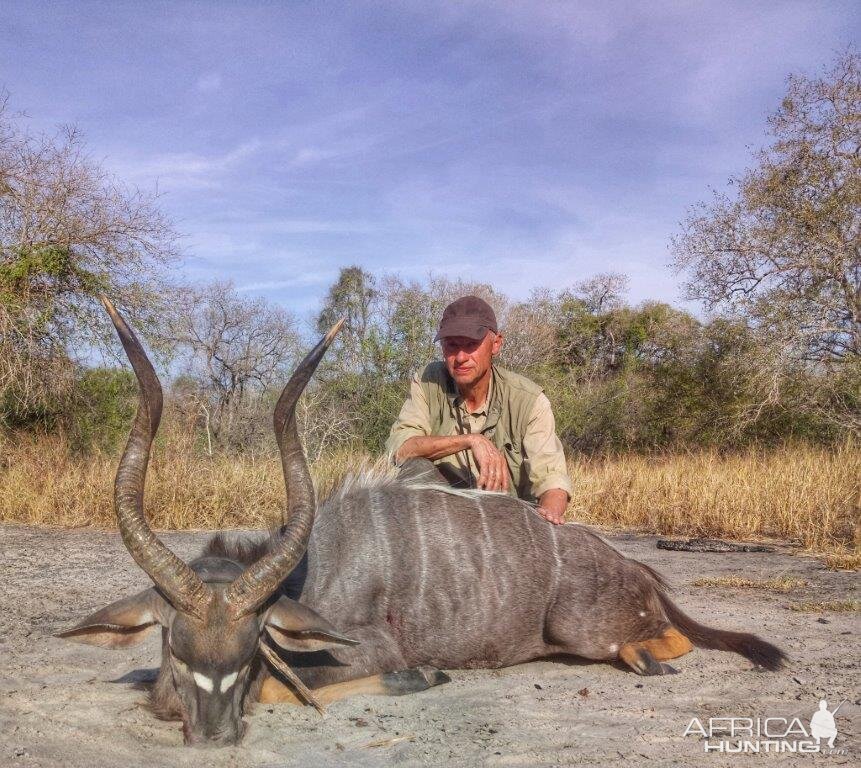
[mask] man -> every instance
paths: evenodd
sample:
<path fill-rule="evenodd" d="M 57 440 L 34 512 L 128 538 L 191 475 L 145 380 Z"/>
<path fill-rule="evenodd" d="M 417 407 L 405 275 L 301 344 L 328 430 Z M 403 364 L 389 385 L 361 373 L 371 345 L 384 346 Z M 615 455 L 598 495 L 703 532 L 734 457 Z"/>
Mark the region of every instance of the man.
<path fill-rule="evenodd" d="M 444 312 L 435 341 L 440 340 L 444 361 L 430 363 L 411 383 L 410 394 L 390 432 L 386 450 L 398 465 L 413 459 L 431 461 L 450 484 L 509 493 L 538 504 L 538 512 L 551 523 L 562 524 L 572 488 L 567 472 L 562 445 L 555 433 L 555 424 L 549 401 L 540 387 L 526 378 L 493 364 L 493 358 L 500 352 L 503 342 L 492 308 L 477 296 L 465 296 L 451 303 Z"/>

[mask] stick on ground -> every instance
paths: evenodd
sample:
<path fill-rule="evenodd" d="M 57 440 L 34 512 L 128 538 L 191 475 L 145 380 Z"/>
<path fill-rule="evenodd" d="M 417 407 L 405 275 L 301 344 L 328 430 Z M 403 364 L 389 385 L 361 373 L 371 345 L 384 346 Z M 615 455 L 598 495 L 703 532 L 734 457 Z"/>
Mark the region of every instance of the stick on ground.
<path fill-rule="evenodd" d="M 295 688 L 297 692 L 307 703 L 311 705 L 323 716 L 325 715 L 325 708 L 289 666 L 281 659 L 264 643 L 260 643 L 260 648 L 266 658 L 291 684 Z"/>

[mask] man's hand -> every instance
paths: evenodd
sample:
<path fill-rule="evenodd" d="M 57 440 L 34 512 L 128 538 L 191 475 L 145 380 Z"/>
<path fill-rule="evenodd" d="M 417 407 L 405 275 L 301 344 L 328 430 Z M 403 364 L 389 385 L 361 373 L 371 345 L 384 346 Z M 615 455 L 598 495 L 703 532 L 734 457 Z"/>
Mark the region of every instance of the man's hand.
<path fill-rule="evenodd" d="M 559 525 L 564 524 L 564 514 L 554 510 L 539 506 L 535 508 L 539 515 L 549 522 L 555 525 Z"/>
<path fill-rule="evenodd" d="M 542 517 L 552 524 L 559 525 L 564 523 L 564 516 L 568 502 L 568 495 L 566 491 L 561 489 L 549 489 L 542 494 L 536 510 Z"/>
<path fill-rule="evenodd" d="M 504 456 L 489 439 L 480 434 L 472 434 L 470 447 L 479 469 L 479 476 L 477 480 L 478 488 L 486 490 L 507 492 L 509 483 L 508 466 Z"/>

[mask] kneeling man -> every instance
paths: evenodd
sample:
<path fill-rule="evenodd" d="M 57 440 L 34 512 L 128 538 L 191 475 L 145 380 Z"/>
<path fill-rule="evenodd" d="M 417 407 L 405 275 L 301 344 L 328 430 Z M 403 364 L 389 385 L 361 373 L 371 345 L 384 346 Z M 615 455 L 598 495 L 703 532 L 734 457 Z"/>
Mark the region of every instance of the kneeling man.
<path fill-rule="evenodd" d="M 441 342 L 444 362 L 431 362 L 411 383 L 410 394 L 390 432 L 386 450 L 398 465 L 413 459 L 430 460 L 452 486 L 506 492 L 537 504 L 539 513 L 552 523 L 561 525 L 572 488 L 550 405 L 540 386 L 528 379 L 492 363 L 504 343 L 492 308 L 477 296 L 465 296 L 445 308 L 436 339 Z"/>

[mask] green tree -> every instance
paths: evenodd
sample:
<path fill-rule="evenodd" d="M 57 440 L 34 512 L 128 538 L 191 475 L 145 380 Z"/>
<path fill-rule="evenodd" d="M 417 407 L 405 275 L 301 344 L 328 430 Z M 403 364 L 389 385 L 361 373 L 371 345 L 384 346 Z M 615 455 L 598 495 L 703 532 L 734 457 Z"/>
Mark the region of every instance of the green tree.
<path fill-rule="evenodd" d="M 370 372 L 369 347 L 372 325 L 372 308 L 378 294 L 375 277 L 360 267 L 355 265 L 341 268 L 337 281 L 330 287 L 318 316 L 316 325 L 318 333 L 325 333 L 334 323 L 343 318 L 345 323 L 335 343 L 333 357 L 337 358 L 341 367 L 345 370 L 361 372 L 366 374 Z"/>
<path fill-rule="evenodd" d="M 707 308 L 746 319 L 762 341 L 780 353 L 770 356 L 775 367 L 769 372 L 775 382 L 790 381 L 800 365 L 816 377 L 818 387 L 838 389 L 819 401 L 834 423 L 861 430 L 861 417 L 851 392 L 861 356 L 861 111 L 861 57 L 853 50 L 840 57 L 823 77 L 790 76 L 786 97 L 768 121 L 772 143 L 756 155 L 754 168 L 730 180 L 735 194 L 716 194 L 714 200 L 693 210 L 672 242 L 675 266 L 688 272 L 687 297 L 702 300 Z"/>
<path fill-rule="evenodd" d="M 72 447 L 81 451 L 96 448 L 109 451 L 117 448 L 125 439 L 137 405 L 138 393 L 137 381 L 132 371 L 127 369 L 101 368 L 90 368 L 81 371 L 75 386 L 75 395 L 67 410 L 64 420 L 70 433 Z"/>
<path fill-rule="evenodd" d="M 54 135 L 32 135 L 26 131 L 21 120 L 10 118 L 4 102 L 0 104 L 0 422 L 23 423 L 35 416 L 47 418 L 61 408 L 75 383 L 76 352 L 107 344 L 113 339 L 96 296 L 103 291 L 128 313 L 138 329 L 149 333 L 160 329 L 170 303 L 163 268 L 175 258 L 175 233 L 150 197 L 122 186 L 87 156 L 82 138 L 74 128 L 64 128 Z"/>

